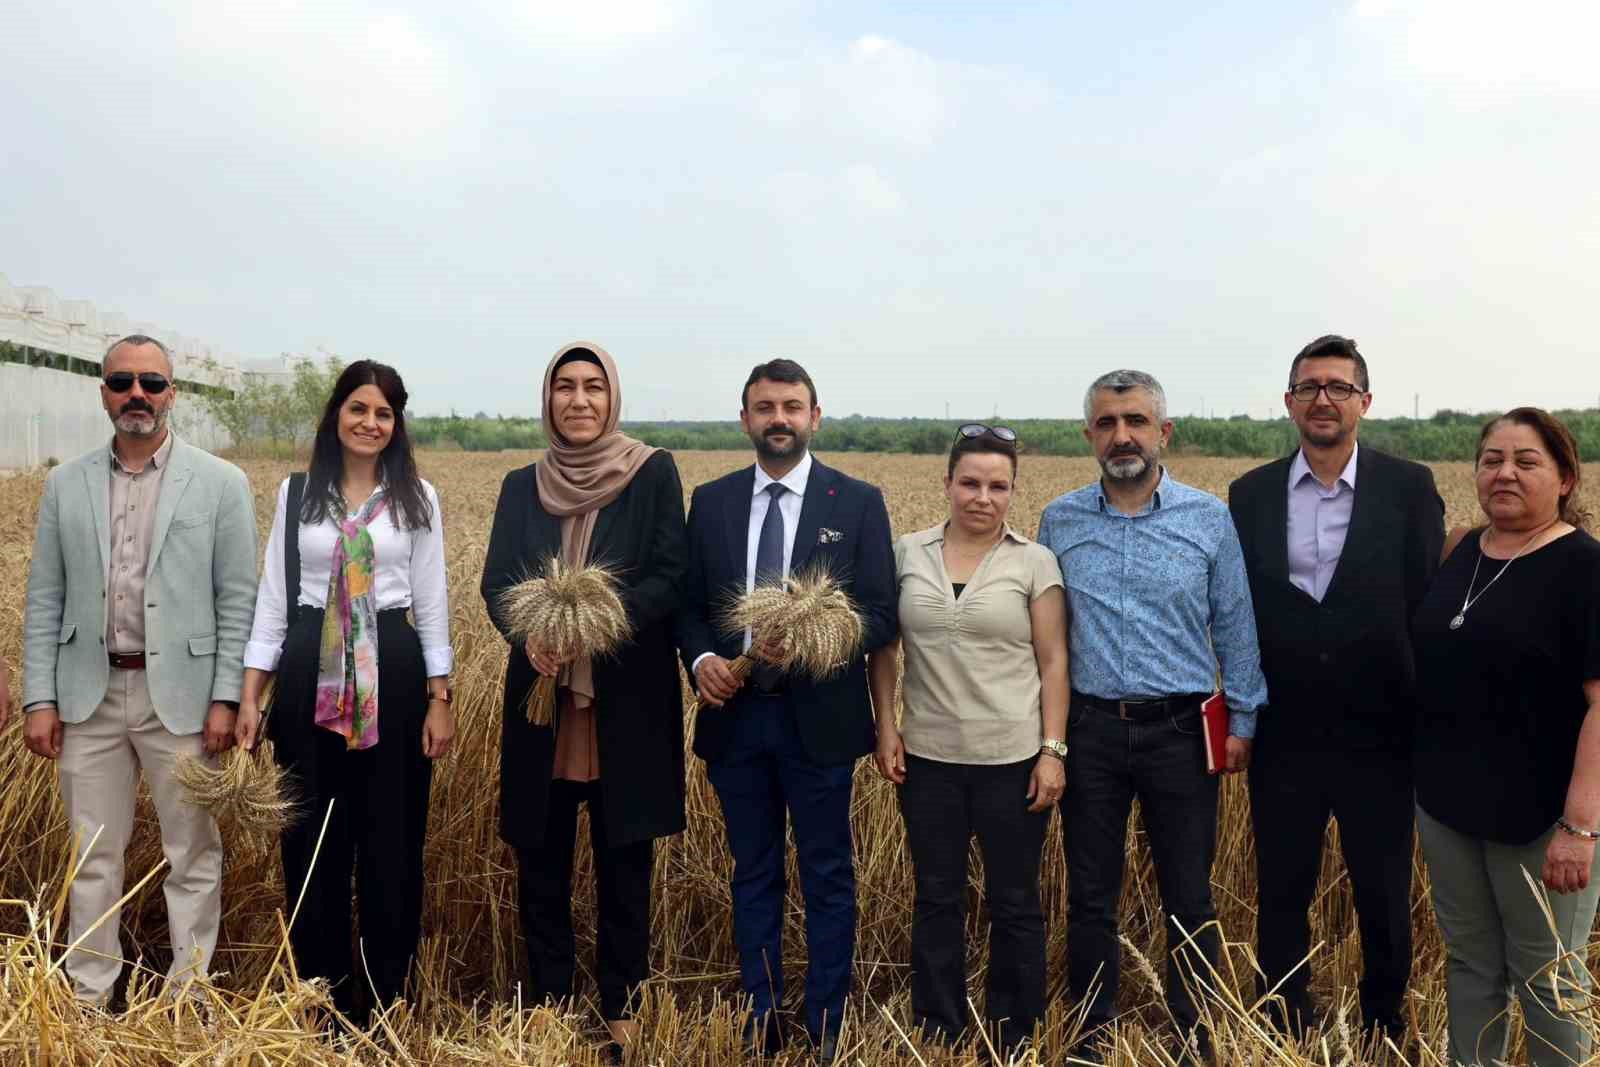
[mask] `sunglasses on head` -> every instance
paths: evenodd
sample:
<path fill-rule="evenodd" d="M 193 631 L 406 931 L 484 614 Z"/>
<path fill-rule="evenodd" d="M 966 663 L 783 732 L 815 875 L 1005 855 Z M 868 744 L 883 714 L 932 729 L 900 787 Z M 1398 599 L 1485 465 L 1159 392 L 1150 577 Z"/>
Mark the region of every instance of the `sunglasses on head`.
<path fill-rule="evenodd" d="M 986 434 L 1004 442 L 1014 443 L 1018 440 L 1015 431 L 1008 427 L 1002 426 L 991 427 L 983 424 L 974 423 L 962 424 L 958 429 L 958 435 L 963 438 L 972 439 L 984 436 Z"/>
<path fill-rule="evenodd" d="M 150 395 L 158 395 L 164 392 L 171 384 L 165 376 L 154 372 L 135 373 L 123 371 L 106 374 L 103 380 L 104 385 L 114 393 L 125 393 L 130 392 L 136 380 L 143 392 Z"/>

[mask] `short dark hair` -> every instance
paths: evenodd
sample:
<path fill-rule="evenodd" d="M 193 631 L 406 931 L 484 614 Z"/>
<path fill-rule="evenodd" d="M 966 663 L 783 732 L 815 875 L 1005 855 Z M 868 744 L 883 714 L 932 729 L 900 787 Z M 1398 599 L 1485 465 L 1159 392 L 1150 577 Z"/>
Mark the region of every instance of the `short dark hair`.
<path fill-rule="evenodd" d="M 1560 420 L 1546 411 L 1537 407 L 1526 406 L 1513 409 L 1486 422 L 1481 431 L 1475 453 L 1475 464 L 1481 460 L 1487 438 L 1497 426 L 1507 423 L 1529 427 L 1536 432 L 1555 463 L 1562 477 L 1572 477 L 1570 492 L 1558 497 L 1558 519 L 1580 529 L 1587 528 L 1591 515 L 1581 504 L 1578 495 L 1581 485 L 1582 465 L 1578 443 L 1568 427 Z"/>
<path fill-rule="evenodd" d="M 812 408 L 817 406 L 817 393 L 812 379 L 802 366 L 795 361 L 784 358 L 776 358 L 755 366 L 746 381 L 741 393 L 741 411 L 747 407 L 749 387 L 764 380 L 787 384 L 804 383 L 808 389 Z"/>
<path fill-rule="evenodd" d="M 1306 345 L 1293 359 L 1289 374 L 1288 387 L 1292 389 L 1296 383 L 1296 374 L 1301 361 L 1313 358 L 1341 358 L 1353 361 L 1356 367 L 1357 384 L 1363 393 L 1371 391 L 1368 367 L 1363 355 L 1359 352 L 1355 340 L 1331 334 L 1320 337 Z"/>
<path fill-rule="evenodd" d="M 1013 479 L 1017 474 L 1019 448 L 1015 441 L 1006 441 L 987 431 L 974 437 L 958 435 L 950 451 L 946 476 L 952 476 L 961 457 L 970 454 L 999 454 L 1007 457 L 1010 461 Z"/>

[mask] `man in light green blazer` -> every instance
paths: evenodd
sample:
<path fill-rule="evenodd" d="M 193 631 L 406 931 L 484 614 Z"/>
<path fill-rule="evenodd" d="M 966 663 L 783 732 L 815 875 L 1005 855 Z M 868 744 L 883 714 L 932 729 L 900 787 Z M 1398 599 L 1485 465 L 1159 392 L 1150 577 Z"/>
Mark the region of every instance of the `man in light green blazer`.
<path fill-rule="evenodd" d="M 71 885 L 69 941 L 78 945 L 65 962 L 79 999 L 104 1005 L 123 967 L 117 903 L 122 895 L 124 854 L 132 831 L 138 775 L 142 769 L 157 810 L 169 871 L 165 882 L 175 982 L 206 976 L 220 926 L 222 847 L 216 824 L 204 810 L 188 803 L 172 771 L 181 754 L 213 759 L 230 744 L 256 590 L 256 527 L 249 483 L 240 469 L 180 440 L 166 426 L 176 395 L 173 364 L 165 347 L 152 338 L 134 334 L 111 345 L 103 362 L 102 402 L 116 429 L 111 443 L 59 467 L 48 478 L 39 511 L 26 599 L 22 698 L 26 744 L 38 755 L 58 761 L 64 808 L 79 839 L 79 870 Z"/>

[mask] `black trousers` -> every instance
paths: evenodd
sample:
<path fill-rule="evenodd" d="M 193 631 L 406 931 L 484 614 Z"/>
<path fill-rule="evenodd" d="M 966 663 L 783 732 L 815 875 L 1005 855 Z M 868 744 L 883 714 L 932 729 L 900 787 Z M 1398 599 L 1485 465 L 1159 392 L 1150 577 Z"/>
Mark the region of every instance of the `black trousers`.
<path fill-rule="evenodd" d="M 423 890 L 423 854 L 433 766 L 422 752 L 422 728 L 427 709 L 426 672 L 419 640 L 401 609 L 378 613 L 379 742 L 368 750 L 348 751 L 344 737 L 314 724 L 315 687 L 323 612 L 301 608 L 301 617 L 288 633 L 280 663 L 276 704 L 268 722 L 278 764 L 291 774 L 301 800 L 301 817 L 281 837 L 288 915 L 305 892 L 289 936 L 299 975 L 326 979 L 333 985 L 337 1007 L 360 1024 L 372 1004 L 383 1006 L 402 995 L 419 938 Z M 359 898 L 360 956 L 352 948 L 353 910 Z"/>
<path fill-rule="evenodd" d="M 1086 1029 L 1101 1026 L 1115 1017 L 1121 956 L 1117 924 L 1127 846 L 1127 823 L 1135 796 L 1139 799 L 1167 924 L 1166 1002 L 1171 1015 L 1185 1032 L 1194 1029 L 1199 1015 L 1184 980 L 1187 973 L 1211 980 L 1203 958 L 1216 967 L 1221 947 L 1210 883 L 1216 844 L 1219 778 L 1207 774 L 1200 712 L 1196 710 L 1140 723 L 1084 705 L 1075 696 L 1069 718 L 1066 792 L 1060 804 L 1068 878 L 1068 978 L 1073 999 L 1081 1002 L 1094 989 L 1086 1016 Z"/>
<path fill-rule="evenodd" d="M 1309 964 L 1301 964 L 1310 950 L 1309 910 L 1316 888 L 1329 816 L 1338 819 L 1343 856 L 1353 888 L 1364 966 L 1358 993 L 1366 1025 L 1402 1030 L 1401 1004 L 1412 966 L 1411 885 L 1413 849 L 1414 793 L 1410 761 L 1405 756 L 1378 751 L 1299 750 L 1259 747 L 1252 760 L 1249 781 L 1259 889 L 1258 958 L 1269 990 L 1277 983 L 1292 1025 L 1295 1012 L 1310 1022 Z"/>
<path fill-rule="evenodd" d="M 649 977 L 650 906 L 653 865 L 653 839 L 612 847 L 606 838 L 601 782 L 579 783 L 559 779 L 551 782 L 546 831 L 541 846 L 518 849 L 520 918 L 528 956 L 530 1002 L 571 997 L 575 967 L 575 947 L 571 913 L 572 881 L 578 806 L 588 803 L 591 847 L 594 860 L 598 919 L 596 946 L 596 976 L 603 1018 L 611 1021 L 626 1018 L 635 989 Z"/>
<path fill-rule="evenodd" d="M 1002 1051 L 1013 1049 L 1031 1034 L 1044 1009 L 1045 965 L 1045 925 L 1040 901 L 1039 870 L 1049 811 L 1028 813 L 1027 787 L 1036 758 L 1001 766 L 947 763 L 906 755 L 906 779 L 898 794 L 915 870 L 915 904 L 912 935 L 912 1011 L 917 1024 L 945 1040 L 955 1039 L 967 1029 L 965 912 L 968 881 L 968 843 L 974 833 L 982 851 L 990 924 L 985 1015 Z"/>

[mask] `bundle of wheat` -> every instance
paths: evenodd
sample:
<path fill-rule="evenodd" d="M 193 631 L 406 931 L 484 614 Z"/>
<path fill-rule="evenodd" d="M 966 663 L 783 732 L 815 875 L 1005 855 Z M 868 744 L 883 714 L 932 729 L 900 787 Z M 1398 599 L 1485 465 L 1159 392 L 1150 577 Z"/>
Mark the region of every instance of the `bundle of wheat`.
<path fill-rule="evenodd" d="M 864 630 L 858 609 L 849 595 L 825 568 L 814 568 L 776 584 L 762 584 L 729 602 L 720 621 L 725 634 L 734 635 L 750 630 L 754 646 L 773 641 L 783 654 L 771 663 L 781 671 L 820 681 L 842 669 L 859 652 Z M 741 682 L 749 678 L 758 662 L 748 650 L 731 662 L 730 669 Z"/>
<path fill-rule="evenodd" d="M 237 832 L 267 838 L 275 837 L 297 818 L 297 801 L 282 769 L 271 756 L 234 749 L 223 756 L 215 765 L 188 754 L 178 757 L 173 774 L 189 795 L 190 802 L 211 812 L 220 824 Z"/>
<path fill-rule="evenodd" d="M 616 591 L 615 575 L 605 567 L 592 564 L 576 568 L 553 556 L 545 565 L 543 577 L 530 578 L 508 588 L 499 598 L 500 609 L 514 638 L 528 642 L 562 660 L 580 657 L 600 657 L 612 654 L 632 636 L 626 609 Z M 556 678 L 541 676 L 529 697 L 528 721 L 536 725 L 549 725 L 553 718 Z"/>

